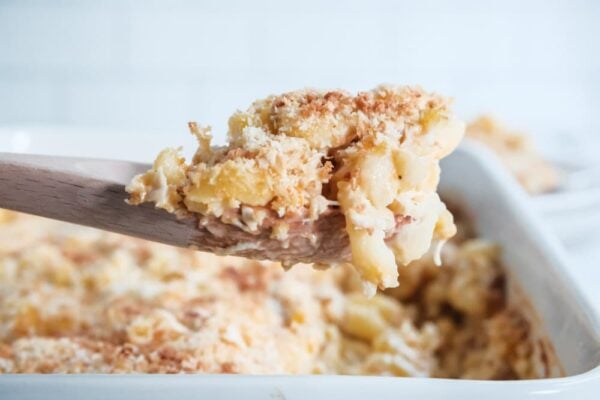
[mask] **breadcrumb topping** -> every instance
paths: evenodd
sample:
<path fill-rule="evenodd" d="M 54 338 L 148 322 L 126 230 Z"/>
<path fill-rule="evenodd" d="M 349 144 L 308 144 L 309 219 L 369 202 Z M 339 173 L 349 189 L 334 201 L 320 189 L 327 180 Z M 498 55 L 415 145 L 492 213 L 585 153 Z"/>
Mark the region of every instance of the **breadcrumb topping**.
<path fill-rule="evenodd" d="M 435 267 L 431 254 L 400 270 L 402 285 L 369 298 L 362 296 L 360 281 L 343 267 L 315 271 L 308 265 L 297 265 L 286 273 L 275 263 L 214 255 L 157 244 L 115 234 L 0 210 L 0 373 L 233 373 L 256 374 L 346 374 L 493 379 L 523 379 L 561 376 L 561 370 L 548 339 L 529 314 L 524 302 L 511 303 L 502 269 L 498 262 L 499 248 L 473 236 L 462 220 L 458 220 L 459 234 L 443 250 L 444 268 Z"/>
<path fill-rule="evenodd" d="M 345 231 L 350 241 L 351 261 L 362 278 L 365 292 L 373 295 L 377 287 L 382 289 L 398 286 L 397 265 L 405 265 L 423 255 L 430 247 L 432 240 L 446 240 L 454 234 L 452 217 L 436 193 L 439 176 L 439 160 L 455 149 L 464 132 L 464 124 L 451 114 L 447 99 L 416 87 L 380 86 L 373 90 L 353 95 L 343 91 L 300 90 L 255 101 L 248 110 L 236 112 L 229 120 L 228 145 L 224 147 L 210 147 L 210 129 L 190 124 L 191 131 L 198 139 L 199 146 L 190 164 L 186 163 L 177 149 L 165 149 L 157 158 L 151 170 L 134 178 L 128 188 L 131 205 L 149 201 L 171 212 L 216 217 L 247 232 L 272 229 L 272 237 L 286 242 L 287 221 L 301 219 L 313 222 L 331 208 L 339 209 L 345 217 Z M 292 260 L 281 260 L 292 265 L 296 260 Z"/>

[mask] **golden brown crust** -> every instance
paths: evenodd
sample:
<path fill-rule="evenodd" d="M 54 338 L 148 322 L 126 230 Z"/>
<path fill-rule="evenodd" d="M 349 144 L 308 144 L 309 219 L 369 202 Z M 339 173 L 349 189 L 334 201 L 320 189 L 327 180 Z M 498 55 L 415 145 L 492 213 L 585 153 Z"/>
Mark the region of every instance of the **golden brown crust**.
<path fill-rule="evenodd" d="M 135 373 L 358 374 L 406 376 L 430 376 L 485 379 L 541 378 L 560 375 L 551 345 L 524 311 L 523 303 L 508 304 L 502 270 L 498 263 L 498 247 L 472 237 L 465 228 L 444 250 L 444 268 L 435 267 L 430 255 L 400 270 L 402 286 L 365 299 L 359 281 L 343 267 L 318 271 L 301 264 L 285 273 L 276 263 L 260 262 L 184 250 L 26 215 L 0 211 L 0 372 L 9 373 Z"/>
<path fill-rule="evenodd" d="M 381 86 L 373 90 L 352 95 L 342 91 L 303 90 L 270 97 L 255 102 L 245 111 L 236 112 L 229 120 L 229 144 L 225 147 L 210 148 L 210 130 L 190 125 L 200 144 L 191 164 L 183 163 L 178 152 L 169 148 L 160 154 L 152 170 L 135 178 L 128 187 L 131 204 L 152 201 L 171 212 L 191 212 L 207 217 L 216 217 L 245 231 L 257 232 L 266 229 L 286 247 L 292 239 L 285 236 L 288 222 L 299 218 L 314 222 L 333 207 L 338 207 L 345 219 L 345 228 L 352 252 L 352 261 L 365 283 L 366 290 L 373 295 L 376 289 L 397 286 L 396 264 L 406 264 L 425 253 L 434 239 L 446 240 L 454 233 L 451 217 L 436 193 L 439 176 L 439 160 L 456 148 L 465 127 L 452 116 L 445 98 L 416 87 Z M 397 229 L 397 220 L 411 221 Z M 304 260 L 277 259 L 290 263 Z"/>

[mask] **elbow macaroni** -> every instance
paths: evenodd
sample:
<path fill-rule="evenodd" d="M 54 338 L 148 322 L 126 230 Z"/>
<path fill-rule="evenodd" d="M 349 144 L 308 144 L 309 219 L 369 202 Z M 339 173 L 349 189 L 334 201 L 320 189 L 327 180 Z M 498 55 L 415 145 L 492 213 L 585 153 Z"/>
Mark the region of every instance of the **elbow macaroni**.
<path fill-rule="evenodd" d="M 354 96 L 342 91 L 322 92 L 308 90 L 288 93 L 255 102 L 247 111 L 235 113 L 229 120 L 229 144 L 225 147 L 210 147 L 210 132 L 191 123 L 190 128 L 199 140 L 199 148 L 191 164 L 184 163 L 177 150 L 165 150 L 160 154 L 151 170 L 135 178 L 128 187 L 132 205 L 151 200 L 168 211 L 189 212 L 218 217 L 249 231 L 261 229 L 261 223 L 246 224 L 242 208 L 266 213 L 277 220 L 269 225 L 274 237 L 285 239 L 285 221 L 292 216 L 315 221 L 331 205 L 338 205 L 345 217 L 353 264 L 363 279 L 365 291 L 372 295 L 377 289 L 397 286 L 397 264 L 404 265 L 424 255 L 434 239 L 447 240 L 454 232 L 452 218 L 436 193 L 440 173 L 438 162 L 458 145 L 464 131 L 464 124 L 453 117 L 444 98 L 412 87 L 381 86 Z"/>
<path fill-rule="evenodd" d="M 361 294 L 358 277 L 347 273 L 349 265 L 315 272 L 309 265 L 298 265 L 285 273 L 277 263 L 214 255 L 177 248 L 43 218 L 0 210 L 0 373 L 151 373 L 346 374 L 485 379 L 525 379 L 561 376 L 560 365 L 544 330 L 519 293 L 502 284 L 506 278 L 499 263 L 499 247 L 475 237 L 457 212 L 459 232 L 444 248 L 445 268 L 436 268 L 430 255 L 412 263 L 409 268 L 399 268 L 402 285 L 367 298 Z"/>

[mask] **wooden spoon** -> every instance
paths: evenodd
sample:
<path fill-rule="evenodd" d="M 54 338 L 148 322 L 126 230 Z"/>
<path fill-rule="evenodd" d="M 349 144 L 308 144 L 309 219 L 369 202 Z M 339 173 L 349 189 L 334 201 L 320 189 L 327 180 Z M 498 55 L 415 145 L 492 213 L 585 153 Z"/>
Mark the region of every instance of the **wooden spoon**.
<path fill-rule="evenodd" d="M 270 230 L 250 233 L 214 218 L 199 218 L 195 215 L 179 218 L 150 204 L 135 206 L 128 205 L 125 200 L 128 196 L 124 188 L 133 176 L 149 169 L 149 165 L 134 162 L 51 156 L 9 153 L 0 153 L 0 208 L 4 208 L 106 230 L 181 247 L 193 248 L 218 254 L 237 255 L 251 258 L 276 260 L 291 264 L 298 262 L 336 263 L 350 260 L 349 242 L 345 229 L 344 217 L 337 208 L 332 208 L 316 221 L 295 220 L 290 222 L 289 240 L 285 242 L 271 238 Z"/>

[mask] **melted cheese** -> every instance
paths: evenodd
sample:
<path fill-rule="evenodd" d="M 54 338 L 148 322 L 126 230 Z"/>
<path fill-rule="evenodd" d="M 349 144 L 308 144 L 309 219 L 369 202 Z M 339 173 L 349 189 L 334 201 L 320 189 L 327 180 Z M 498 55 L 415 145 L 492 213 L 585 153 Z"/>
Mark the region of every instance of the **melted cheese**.
<path fill-rule="evenodd" d="M 210 130 L 191 125 L 192 131 L 198 138 L 199 147 L 191 163 L 182 162 L 176 150 L 163 151 L 150 171 L 135 178 L 128 187 L 131 204 L 152 201 L 171 212 L 189 212 L 219 217 L 246 230 L 261 230 L 261 223 L 244 221 L 243 207 L 270 210 L 278 221 L 269 225 L 273 230 L 272 237 L 286 239 L 285 221 L 292 216 L 315 220 L 333 204 L 338 205 L 345 216 L 347 234 L 350 240 L 353 264 L 363 280 L 366 293 L 374 294 L 377 287 L 384 289 L 398 285 L 397 265 L 404 265 L 426 253 L 434 239 L 445 240 L 454 234 L 452 218 L 436 193 L 440 173 L 439 161 L 457 146 L 464 133 L 464 124 L 452 115 L 443 97 L 412 87 L 381 86 L 373 90 L 352 95 L 341 91 L 323 92 L 308 90 L 287 93 L 257 101 L 246 111 L 236 112 L 229 120 L 229 144 L 225 147 L 210 147 Z"/>

